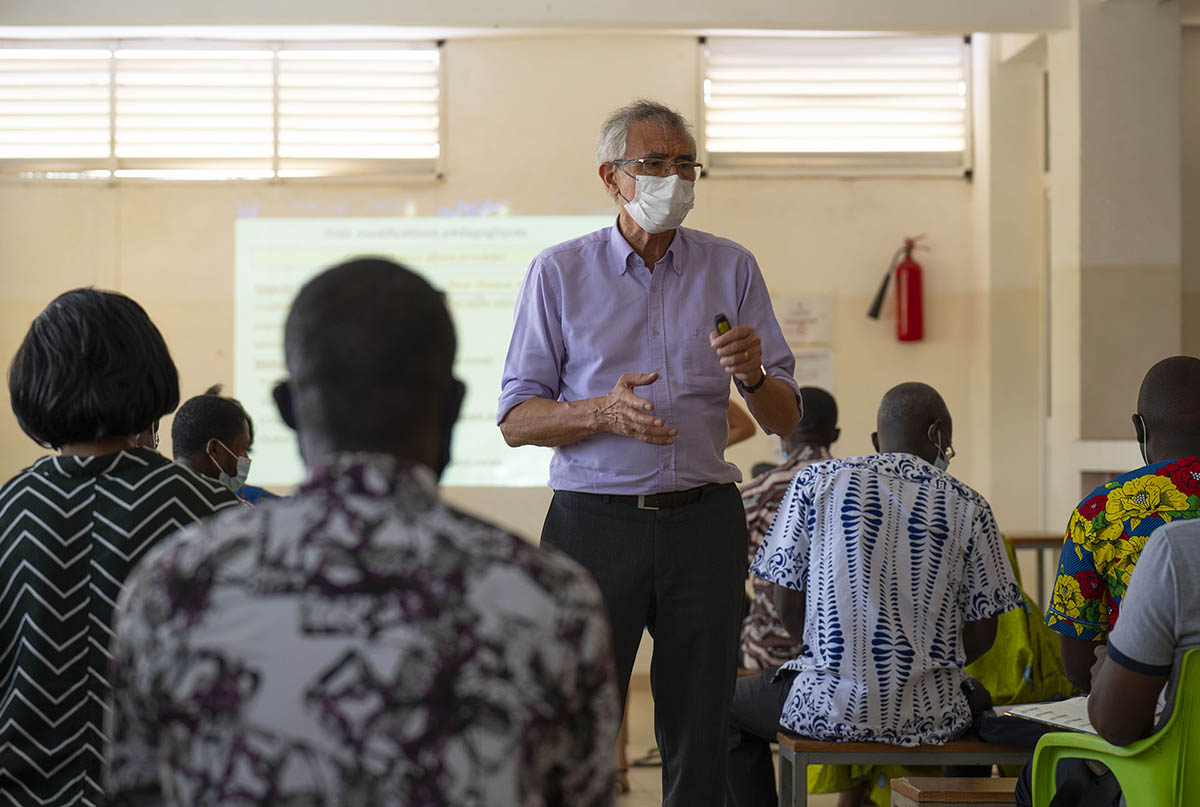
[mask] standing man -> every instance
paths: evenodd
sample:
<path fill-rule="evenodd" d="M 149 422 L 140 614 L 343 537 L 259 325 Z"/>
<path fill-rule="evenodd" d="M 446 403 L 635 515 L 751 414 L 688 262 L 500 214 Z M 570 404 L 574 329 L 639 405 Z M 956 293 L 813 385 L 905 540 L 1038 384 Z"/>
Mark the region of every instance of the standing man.
<path fill-rule="evenodd" d="M 531 264 L 518 299 L 499 403 L 499 425 L 508 444 L 553 446 L 549 483 L 555 490 L 541 540 L 577 560 L 597 579 L 609 613 L 620 694 L 623 702 L 644 625 L 655 639 L 651 680 L 655 698 L 656 739 L 662 756 L 664 805 L 722 805 L 724 801 L 725 732 L 734 681 L 746 562 L 746 522 L 737 487 L 739 469 L 723 460 L 731 376 L 757 422 L 770 433 L 791 434 L 801 416 L 793 359 L 774 316 L 761 273 L 750 251 L 728 240 L 679 226 L 693 203 L 693 188 L 701 170 L 689 124 L 676 112 L 655 102 L 638 101 L 613 113 L 603 125 L 597 152 L 600 178 L 619 210 L 615 225 L 544 250 Z M 732 328 L 721 335 L 713 330 L 714 316 L 725 314 Z"/>

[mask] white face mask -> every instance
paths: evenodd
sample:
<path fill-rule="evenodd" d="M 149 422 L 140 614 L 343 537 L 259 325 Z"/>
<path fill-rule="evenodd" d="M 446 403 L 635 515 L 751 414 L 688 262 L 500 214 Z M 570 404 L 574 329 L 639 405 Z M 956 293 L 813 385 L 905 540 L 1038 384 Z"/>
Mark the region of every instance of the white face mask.
<path fill-rule="evenodd" d="M 666 177 L 636 175 L 636 187 L 633 199 L 625 202 L 625 209 L 639 226 L 649 233 L 657 234 L 678 228 L 694 205 L 694 182 L 682 179 L 676 173 Z"/>
<path fill-rule="evenodd" d="M 236 463 L 236 476 L 230 477 L 220 466 L 210 453 L 210 457 L 219 469 L 218 481 L 236 495 L 239 490 L 246 484 L 251 465 L 251 459 L 246 456 L 234 455 Z M 221 448 L 233 455 L 232 451 L 221 442 L 217 441 Z"/>

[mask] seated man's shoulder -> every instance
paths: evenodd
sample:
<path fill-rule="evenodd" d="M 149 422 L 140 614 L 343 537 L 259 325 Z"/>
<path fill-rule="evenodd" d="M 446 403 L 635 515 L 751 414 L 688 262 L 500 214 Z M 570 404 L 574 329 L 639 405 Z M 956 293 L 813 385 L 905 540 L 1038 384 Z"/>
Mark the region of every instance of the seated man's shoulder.
<path fill-rule="evenodd" d="M 1154 463 L 1131 470 L 1098 485 L 1081 499 L 1076 509 L 1087 518 L 1092 518 L 1105 507 L 1109 498 L 1120 500 L 1128 496 L 1146 492 L 1153 488 L 1157 498 L 1176 498 L 1179 505 L 1185 505 L 1187 497 L 1193 494 L 1200 494 L 1200 461 L 1192 457 Z M 1188 510 L 1186 505 L 1167 509 Z"/>
<path fill-rule="evenodd" d="M 811 465 L 805 470 L 815 477 L 826 477 L 873 476 L 911 481 L 919 481 L 927 475 L 920 461 L 908 455 L 902 454 L 872 454 L 868 455 L 838 458 Z"/>
<path fill-rule="evenodd" d="M 581 586 L 586 594 L 595 591 L 597 601 L 599 595 L 592 578 L 580 565 L 565 555 L 536 545 L 496 525 L 446 505 L 442 529 L 453 535 L 458 545 L 466 555 L 473 556 L 482 563 L 510 567 L 523 573 L 531 585 L 560 593 L 570 593 L 574 600 Z"/>
<path fill-rule="evenodd" d="M 1200 561 L 1200 519 L 1178 519 L 1158 527 L 1151 536 L 1151 540 L 1162 542 L 1166 544 L 1171 556 L 1178 559 L 1187 558 L 1192 566 Z"/>
<path fill-rule="evenodd" d="M 214 511 L 241 505 L 241 501 L 224 486 L 160 455 L 148 452 L 140 452 L 136 462 L 123 465 L 121 476 L 125 484 L 140 484 L 142 480 L 153 480 L 156 493 L 160 496 L 173 496 L 184 499 L 195 498 L 211 506 Z M 199 517 L 207 513 L 194 513 Z"/>
<path fill-rule="evenodd" d="M 904 485 L 930 486 L 968 504 L 990 512 L 990 505 L 984 496 L 966 483 L 946 472 L 938 469 L 918 457 L 901 453 L 870 455 L 847 459 L 845 469 L 854 471 L 877 474 L 882 477 L 893 479 Z"/>
<path fill-rule="evenodd" d="M 953 476 L 946 474 L 949 487 L 956 495 L 974 505 L 989 512 L 991 511 L 990 504 L 984 495 L 969 485 Z"/>

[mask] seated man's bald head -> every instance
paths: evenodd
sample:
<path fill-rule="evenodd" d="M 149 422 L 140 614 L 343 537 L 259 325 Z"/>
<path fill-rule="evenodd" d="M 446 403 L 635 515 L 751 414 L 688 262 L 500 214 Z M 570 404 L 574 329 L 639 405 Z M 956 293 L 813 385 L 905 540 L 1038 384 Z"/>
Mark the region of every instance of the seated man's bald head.
<path fill-rule="evenodd" d="M 1139 442 L 1143 444 L 1144 457 L 1148 463 L 1200 454 L 1200 359 L 1189 356 L 1174 356 L 1162 360 L 1153 365 L 1146 374 L 1140 388 L 1136 413 L 1133 420 Z"/>
<path fill-rule="evenodd" d="M 906 382 L 893 387 L 882 398 L 877 415 L 877 431 L 872 437 L 876 450 L 885 453 L 900 452 L 913 454 L 933 463 L 941 452 L 949 448 L 952 437 L 952 419 L 943 398 L 932 386 L 919 382 Z"/>
<path fill-rule="evenodd" d="M 293 302 L 285 326 L 285 354 L 288 374 L 286 415 L 300 431 L 302 452 L 309 463 L 330 452 L 361 451 L 396 454 L 431 466 L 436 462 L 437 442 L 447 411 L 458 409 L 446 400 L 454 394 L 451 371 L 456 349 L 455 332 L 443 295 L 410 270 L 384 258 L 360 258 L 329 268 L 304 285 Z"/>

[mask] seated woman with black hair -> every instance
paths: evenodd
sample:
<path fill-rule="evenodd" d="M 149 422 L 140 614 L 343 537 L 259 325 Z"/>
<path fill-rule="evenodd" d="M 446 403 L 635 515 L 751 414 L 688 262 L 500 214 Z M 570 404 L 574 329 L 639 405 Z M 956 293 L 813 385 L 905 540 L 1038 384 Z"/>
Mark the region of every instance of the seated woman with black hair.
<path fill-rule="evenodd" d="M 179 402 L 178 374 L 160 333 L 137 302 L 121 294 L 79 288 L 59 296 L 33 321 L 8 370 L 12 408 L 23 431 L 39 444 L 59 452 L 39 460 L 0 488 L 0 788 L 15 805 L 101 803 L 105 704 L 108 695 L 110 620 L 121 586 L 131 569 L 152 546 L 179 529 L 239 501 L 222 486 L 204 479 L 138 443 L 138 437 Z"/>

